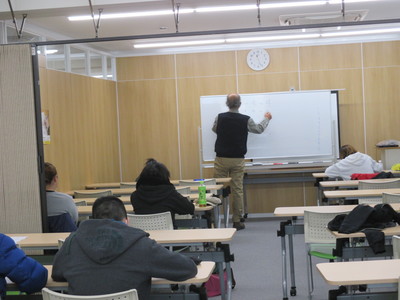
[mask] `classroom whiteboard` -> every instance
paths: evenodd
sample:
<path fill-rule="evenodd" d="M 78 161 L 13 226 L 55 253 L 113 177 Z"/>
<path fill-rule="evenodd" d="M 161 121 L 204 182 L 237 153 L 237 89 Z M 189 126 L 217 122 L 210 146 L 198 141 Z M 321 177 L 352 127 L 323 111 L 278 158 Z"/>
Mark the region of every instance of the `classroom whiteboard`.
<path fill-rule="evenodd" d="M 255 160 L 272 161 L 278 160 L 287 161 L 334 160 L 338 156 L 339 138 L 338 93 L 330 90 L 319 90 L 317 91 L 297 91 L 255 94 L 241 94 L 241 105 L 239 112 L 250 116 L 257 124 L 262 120 L 265 112 L 269 111 L 272 115 L 272 119 L 264 133 L 260 134 L 249 133 L 248 137 L 246 158 Z M 201 149 L 203 161 L 212 161 L 215 157 L 214 149 L 216 136 L 212 129 L 215 118 L 219 113 L 228 111 L 226 104 L 226 95 L 200 96 L 201 118 Z"/>

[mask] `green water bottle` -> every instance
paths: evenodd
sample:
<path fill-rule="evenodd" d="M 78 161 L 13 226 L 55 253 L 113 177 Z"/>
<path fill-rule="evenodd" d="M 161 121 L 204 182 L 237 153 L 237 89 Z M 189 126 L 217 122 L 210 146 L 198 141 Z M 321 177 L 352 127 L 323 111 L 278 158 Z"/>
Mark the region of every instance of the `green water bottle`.
<path fill-rule="evenodd" d="M 199 186 L 198 189 L 199 194 L 198 195 L 198 203 L 199 207 L 205 207 L 207 205 L 206 194 L 206 186 L 204 185 L 204 181 L 201 181 Z"/>

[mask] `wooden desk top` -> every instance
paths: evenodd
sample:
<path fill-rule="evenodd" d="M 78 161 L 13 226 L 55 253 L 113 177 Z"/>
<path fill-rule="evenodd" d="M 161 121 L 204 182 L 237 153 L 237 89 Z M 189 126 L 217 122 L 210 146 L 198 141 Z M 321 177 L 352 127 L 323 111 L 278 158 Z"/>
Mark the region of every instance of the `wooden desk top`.
<path fill-rule="evenodd" d="M 355 205 L 326 205 L 324 206 L 308 206 L 286 207 L 277 207 L 274 212 L 275 216 L 285 217 L 300 216 L 304 216 L 304 210 L 319 212 L 323 212 L 332 213 L 330 212 L 348 213 L 357 206 Z M 392 203 L 391 205 L 396 211 L 400 211 L 400 203 Z M 373 204 L 370 205 L 373 206 Z"/>
<path fill-rule="evenodd" d="M 236 228 L 218 228 L 214 229 L 193 229 L 171 230 L 158 230 L 148 231 L 151 238 L 161 244 L 188 244 L 208 242 L 226 242 L 232 240 L 233 236 L 236 232 Z M 71 234 L 69 233 L 33 233 L 5 234 L 11 237 L 26 237 L 17 244 L 22 248 L 33 248 L 50 249 L 58 247 L 58 239 L 64 240 Z"/>
<path fill-rule="evenodd" d="M 388 259 L 386 260 L 351 261 L 349 262 L 319 263 L 316 266 L 321 275 L 328 284 L 335 285 L 349 285 L 372 284 L 397 283 L 400 276 L 400 259 Z"/>
<path fill-rule="evenodd" d="M 326 188 L 334 188 L 347 187 L 351 188 L 358 187 L 359 180 L 348 180 L 344 181 L 322 181 L 319 183 L 321 187 Z M 375 179 L 363 180 L 361 181 L 377 183 L 392 182 L 390 181 L 398 180 L 398 178 L 387 178 L 383 179 Z"/>
<path fill-rule="evenodd" d="M 113 188 L 120 188 L 120 182 L 110 182 L 108 183 L 98 183 L 88 184 L 84 187 L 87 189 L 94 189 Z M 231 178 L 215 178 L 217 184 L 221 184 L 225 186 L 229 185 L 230 181 L 231 183 Z M 177 185 L 179 184 L 179 180 L 178 179 L 176 180 L 171 180 L 171 183 L 175 185 Z M 123 183 L 132 184 L 136 184 L 136 182 L 125 182 Z"/>
<path fill-rule="evenodd" d="M 335 237 L 336 239 L 345 238 L 364 237 L 365 237 L 365 234 L 362 232 L 357 232 L 348 234 L 342 233 L 337 232 L 339 231 L 330 231 Z M 386 236 L 400 235 L 400 226 L 393 226 L 395 227 L 390 227 L 382 229 L 382 231 L 385 235 Z"/>
<path fill-rule="evenodd" d="M 325 197 L 328 198 L 348 198 L 369 197 L 378 197 L 382 196 L 382 193 L 388 193 L 399 194 L 400 192 L 400 188 L 392 188 L 388 189 L 377 189 L 355 190 L 347 190 L 329 191 L 325 191 L 323 192 Z"/>
<path fill-rule="evenodd" d="M 327 178 L 328 176 L 327 177 L 326 173 L 312 173 L 312 176 L 315 178 Z"/>
<path fill-rule="evenodd" d="M 81 217 L 82 216 L 92 215 L 92 206 L 88 206 L 77 206 L 78 213 Z M 200 207 L 196 205 L 195 208 L 195 212 L 198 212 L 209 211 L 213 209 L 213 206 L 208 205 L 205 207 Z M 132 205 L 130 203 L 129 205 L 125 205 L 125 208 L 128 214 L 130 213 L 134 213 L 134 210 Z"/>
<path fill-rule="evenodd" d="M 116 188 L 112 189 L 97 189 L 93 191 L 94 190 L 76 190 L 76 191 L 81 193 L 90 195 L 91 193 L 111 190 L 112 194 L 115 195 L 129 195 L 133 193 L 136 189 L 134 188 Z M 223 187 L 222 183 L 221 185 L 210 185 L 206 186 L 206 187 L 208 191 L 213 190 L 221 190 Z M 196 192 L 198 191 L 198 187 L 196 186 L 191 186 L 190 188 L 192 192 Z M 72 196 L 74 195 L 74 191 L 69 191 L 65 193 Z M 186 188 L 186 186 L 179 186 L 175 188 L 178 190 L 181 188 Z"/>
<path fill-rule="evenodd" d="M 177 282 L 164 279 L 160 278 L 152 278 L 152 285 L 158 285 L 173 284 L 177 283 L 182 284 L 196 284 L 206 282 L 210 277 L 215 267 L 215 262 L 209 261 L 203 261 L 197 266 L 198 270 L 196 276 L 185 281 Z M 52 289 L 63 287 L 68 287 L 68 282 L 58 282 L 54 281 L 51 277 L 52 271 L 52 265 L 44 265 L 48 271 L 48 279 L 46 287 Z"/>

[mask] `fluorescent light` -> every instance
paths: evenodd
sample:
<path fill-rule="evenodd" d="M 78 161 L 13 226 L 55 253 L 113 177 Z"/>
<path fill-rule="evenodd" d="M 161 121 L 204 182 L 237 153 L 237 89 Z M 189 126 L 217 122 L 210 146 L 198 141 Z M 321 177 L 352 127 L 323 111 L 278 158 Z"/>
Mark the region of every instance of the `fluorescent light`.
<path fill-rule="evenodd" d="M 229 43 L 251 42 L 264 41 L 280 40 L 297 39 L 315 38 L 319 38 L 320 34 L 316 33 L 317 34 L 298 34 L 288 35 L 272 36 L 252 37 L 240 38 L 236 38 L 226 39 L 226 42 Z"/>
<path fill-rule="evenodd" d="M 292 7 L 307 6 L 311 6 L 326 5 L 328 1 L 324 0 L 326 1 L 312 1 L 292 2 L 281 2 L 265 4 L 261 4 L 260 7 L 260 8 L 264 9 L 265 8 L 281 8 Z"/>
<path fill-rule="evenodd" d="M 257 6 L 255 5 L 237 5 L 239 6 L 234 6 L 210 7 L 197 8 L 196 7 L 195 12 L 214 12 L 229 11 L 248 10 L 253 9 L 257 9 Z"/>
<path fill-rule="evenodd" d="M 136 44 L 135 43 L 134 48 L 151 48 L 164 47 L 185 46 L 201 45 L 212 44 L 221 44 L 225 42 L 225 40 L 223 39 L 216 39 L 214 40 L 204 40 L 192 41 L 172 42 L 166 42 L 154 43 L 140 44 Z"/>
<path fill-rule="evenodd" d="M 46 48 L 45 53 L 48 54 L 53 54 L 58 52 L 58 50 L 56 49 L 49 49 L 47 50 Z"/>
<path fill-rule="evenodd" d="M 101 19 L 106 19 L 125 18 L 138 17 L 153 16 L 168 15 L 172 15 L 174 11 L 170 10 L 160 10 L 158 11 L 149 11 L 137 12 L 127 13 L 105 14 L 101 14 Z M 70 21 L 75 21 L 92 20 L 92 16 L 90 15 L 84 15 L 80 16 L 72 16 L 68 17 L 69 22 Z M 195 11 L 192 9 L 180 9 L 178 14 L 183 14 L 192 13 Z M 95 18 L 98 18 L 98 15 L 95 15 Z"/>
<path fill-rule="evenodd" d="M 344 31 L 327 33 L 323 33 L 322 32 L 321 37 L 329 37 L 344 36 L 359 35 L 374 34 L 389 33 L 400 32 L 400 27 L 398 28 L 376 29 L 368 30 L 348 31 Z"/>

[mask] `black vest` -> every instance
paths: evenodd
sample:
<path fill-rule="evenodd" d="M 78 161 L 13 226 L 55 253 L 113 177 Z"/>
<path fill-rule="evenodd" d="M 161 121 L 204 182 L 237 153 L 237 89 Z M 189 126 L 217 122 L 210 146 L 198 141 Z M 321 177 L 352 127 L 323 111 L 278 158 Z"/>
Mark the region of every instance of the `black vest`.
<path fill-rule="evenodd" d="M 243 158 L 247 151 L 248 124 L 249 116 L 238 113 L 228 112 L 218 114 L 217 131 L 217 137 L 215 145 L 215 150 L 217 157 L 239 158 Z"/>

